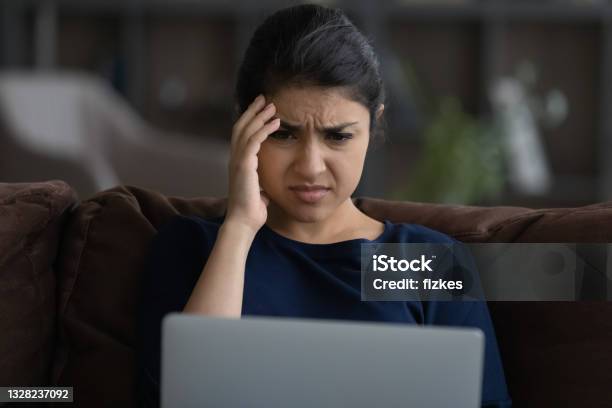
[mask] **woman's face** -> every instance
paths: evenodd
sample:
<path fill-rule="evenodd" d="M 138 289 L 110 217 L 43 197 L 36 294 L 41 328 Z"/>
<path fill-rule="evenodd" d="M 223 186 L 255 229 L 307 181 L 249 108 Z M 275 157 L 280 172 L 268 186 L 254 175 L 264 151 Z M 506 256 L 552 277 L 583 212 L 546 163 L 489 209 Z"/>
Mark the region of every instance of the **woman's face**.
<path fill-rule="evenodd" d="M 338 88 L 287 87 L 272 95 L 266 95 L 266 101 L 275 103 L 277 117 L 281 119 L 280 128 L 262 143 L 258 156 L 258 171 L 261 187 L 271 200 L 271 211 L 276 206 L 286 215 L 297 221 L 312 222 L 323 220 L 333 214 L 336 209 L 350 198 L 360 181 L 369 140 L 370 119 L 368 109 L 361 104 L 346 98 Z M 327 190 L 319 200 L 314 192 L 310 198 L 295 190 L 297 186 L 323 185 Z"/>

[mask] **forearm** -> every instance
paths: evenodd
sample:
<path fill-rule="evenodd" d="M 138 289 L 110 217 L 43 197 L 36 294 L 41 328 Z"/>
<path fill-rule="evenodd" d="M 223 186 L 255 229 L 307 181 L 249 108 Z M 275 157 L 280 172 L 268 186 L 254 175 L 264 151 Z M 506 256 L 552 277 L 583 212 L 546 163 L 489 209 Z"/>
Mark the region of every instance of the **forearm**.
<path fill-rule="evenodd" d="M 254 237 L 254 232 L 243 225 L 226 220 L 221 226 L 216 240 L 206 263 L 187 303 L 182 312 L 222 317 L 241 317 L 246 259 Z"/>

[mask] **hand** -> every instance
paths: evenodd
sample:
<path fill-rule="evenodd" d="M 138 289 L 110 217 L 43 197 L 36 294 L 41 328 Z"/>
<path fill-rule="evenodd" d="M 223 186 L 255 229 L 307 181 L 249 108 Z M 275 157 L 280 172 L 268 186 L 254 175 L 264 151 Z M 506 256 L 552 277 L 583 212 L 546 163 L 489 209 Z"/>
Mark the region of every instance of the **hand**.
<path fill-rule="evenodd" d="M 264 225 L 267 219 L 267 207 L 269 203 L 269 199 L 260 187 L 257 170 L 258 166 L 258 153 L 262 142 L 272 133 L 278 129 L 280 123 L 279 119 L 270 120 L 276 112 L 275 106 L 271 103 L 264 108 L 266 98 L 260 94 L 244 112 L 234 125 L 232 132 L 229 166 L 229 186 L 228 205 L 225 220 L 239 223 L 248 226 L 255 233 Z"/>

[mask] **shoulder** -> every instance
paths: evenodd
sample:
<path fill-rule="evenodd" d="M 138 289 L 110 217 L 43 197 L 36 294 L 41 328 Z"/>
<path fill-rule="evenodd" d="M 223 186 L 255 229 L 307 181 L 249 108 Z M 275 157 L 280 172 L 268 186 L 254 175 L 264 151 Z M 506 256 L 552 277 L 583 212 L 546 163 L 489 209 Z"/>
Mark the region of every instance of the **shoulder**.
<path fill-rule="evenodd" d="M 194 215 L 187 215 L 177 214 L 161 225 L 153 241 L 160 241 L 168 243 L 173 243 L 177 244 L 181 242 L 190 241 L 197 239 L 215 240 L 224 217 L 207 219 Z"/>
<path fill-rule="evenodd" d="M 149 243 L 146 252 L 146 267 L 153 270 L 148 274 L 165 276 L 168 270 L 194 270 L 201 269 L 201 263 L 211 251 L 217 236 L 219 224 L 217 219 L 204 219 L 197 216 L 180 214 L 171 217 L 161 225 Z"/>
<path fill-rule="evenodd" d="M 223 217 L 213 218 L 205 218 L 195 215 L 188 215 L 178 214 L 173 216 L 160 227 L 158 231 L 174 231 L 187 229 L 204 230 L 218 230 L 223 222 Z"/>
<path fill-rule="evenodd" d="M 437 230 L 425 226 L 420 224 L 406 223 L 390 223 L 392 232 L 389 238 L 389 242 L 412 242 L 417 243 L 421 242 L 426 243 L 455 243 L 459 242 L 449 235 Z"/>

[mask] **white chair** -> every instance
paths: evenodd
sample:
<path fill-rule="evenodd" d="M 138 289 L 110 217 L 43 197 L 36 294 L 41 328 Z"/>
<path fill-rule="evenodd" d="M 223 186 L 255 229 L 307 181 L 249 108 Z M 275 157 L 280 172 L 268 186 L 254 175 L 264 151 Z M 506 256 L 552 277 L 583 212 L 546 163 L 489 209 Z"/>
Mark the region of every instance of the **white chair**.
<path fill-rule="evenodd" d="M 227 161 L 229 157 L 229 135 L 227 143 L 159 130 L 147 123 L 105 82 L 87 74 L 74 72 L 37 72 L 20 71 L 0 73 L 0 181 L 15 182 L 61 179 L 72 185 L 83 199 L 98 191 L 120 184 L 130 184 L 159 191 L 164 194 L 189 197 L 200 196 L 227 196 Z"/>

